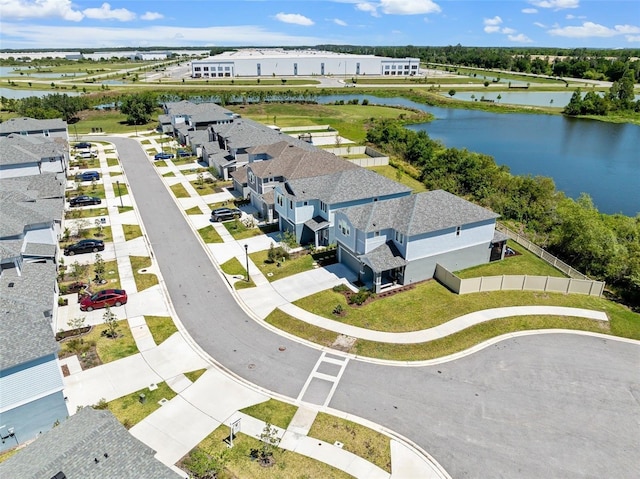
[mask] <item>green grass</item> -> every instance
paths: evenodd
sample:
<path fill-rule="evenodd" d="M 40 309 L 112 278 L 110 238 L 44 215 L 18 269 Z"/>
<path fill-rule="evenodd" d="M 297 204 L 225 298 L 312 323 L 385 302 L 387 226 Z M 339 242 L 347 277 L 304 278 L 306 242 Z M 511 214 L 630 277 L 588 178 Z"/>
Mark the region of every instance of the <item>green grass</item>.
<path fill-rule="evenodd" d="M 264 233 L 260 228 L 256 227 L 252 228 L 247 228 L 243 222 L 243 221 L 239 219 L 233 220 L 222 223 L 227 230 L 236 240 L 240 240 L 257 236 L 258 236 Z"/>
<path fill-rule="evenodd" d="M 76 196 L 85 195 L 94 196 L 100 198 L 104 200 L 106 197 L 104 187 L 104 185 L 95 183 L 97 184 L 91 184 L 83 185 L 79 186 L 76 190 L 70 190 L 65 192 L 65 196 L 68 198 L 72 198 Z"/>
<path fill-rule="evenodd" d="M 122 172 L 120 171 L 116 171 L 118 172 L 112 172 L 110 173 L 110 177 L 113 177 L 111 178 L 122 176 Z"/>
<path fill-rule="evenodd" d="M 245 268 L 238 259 L 234 257 L 229 260 L 221 265 L 220 266 L 223 272 L 229 275 L 242 278 L 241 280 L 234 283 L 234 287 L 236 290 L 240 289 L 244 289 L 256 286 L 253 280 L 246 281 L 247 272 Z"/>
<path fill-rule="evenodd" d="M 241 412 L 253 417 L 272 424 L 285 430 L 289 425 L 298 408 L 297 406 L 273 399 L 269 399 L 268 401 L 256 404 L 240 410 Z"/>
<path fill-rule="evenodd" d="M 425 184 L 413 178 L 407 174 L 390 165 L 384 165 L 386 166 L 369 167 L 369 169 L 385 177 L 400 183 L 412 189 L 413 193 L 418 193 L 427 191 L 427 188 Z"/>
<path fill-rule="evenodd" d="M 174 172 L 170 171 L 171 172 L 168 172 L 162 175 L 162 177 L 174 177 L 176 176 Z"/>
<path fill-rule="evenodd" d="M 146 388 L 111 401 L 107 405 L 108 408 L 121 423 L 128 429 L 132 427 L 147 417 L 162 406 L 158 403 L 162 399 L 172 400 L 177 394 L 164 382 L 157 384 L 157 389 L 153 390 Z M 140 397 L 143 393 L 145 397 L 145 403 L 140 403 Z"/>
<path fill-rule="evenodd" d="M 94 289 L 105 289 L 110 288 L 119 289 L 121 288 L 117 262 L 115 259 L 110 261 L 105 261 L 104 265 L 105 267 L 105 272 L 103 278 L 108 281 L 106 284 L 100 287 Z M 95 275 L 94 271 L 91 277 L 92 279 Z"/>
<path fill-rule="evenodd" d="M 240 478 L 263 479 L 341 479 L 354 478 L 346 473 L 321 462 L 293 452 L 280 449 L 274 451 L 275 466 L 269 467 L 261 467 L 256 460 L 251 460 L 250 454 L 253 449 L 260 450 L 261 444 L 259 440 L 239 432 L 234 440 L 234 447 L 229 449 L 224 441 L 229 435 L 229 426 L 221 425 L 202 441 L 196 448 L 210 453 L 217 454 L 226 450 L 228 461 L 223 472 L 217 478 L 222 479 L 233 479 Z M 177 465 L 183 469 L 187 469 L 180 461 Z"/>
<path fill-rule="evenodd" d="M 102 324 L 94 326 L 91 331 L 82 337 L 83 343 L 95 343 L 96 351 L 99 358 L 102 363 L 106 363 L 130 356 L 139 352 L 126 320 L 121 319 L 117 323 L 117 327 L 118 337 L 114 339 L 102 335 L 102 331 L 106 330 L 106 326 Z M 73 352 L 72 346 L 73 342 L 68 340 L 60 343 L 61 347 L 60 354 L 61 356 L 67 353 Z M 118 316 L 125 313 L 123 308 L 111 308 L 111 312 Z"/>
<path fill-rule="evenodd" d="M 209 225 L 205 227 L 198 230 L 199 235 L 200 235 L 205 243 L 222 243 L 223 241 L 221 237 L 215 229 L 213 225 Z M 202 214 L 198 207 L 199 214 Z"/>
<path fill-rule="evenodd" d="M 65 212 L 65 218 L 67 219 L 89 218 L 96 217 L 104 217 L 109 215 L 108 210 L 104 206 L 99 208 L 81 209 L 70 209 Z"/>
<path fill-rule="evenodd" d="M 197 160 L 193 157 L 177 157 L 179 158 L 173 158 L 171 161 L 175 166 L 182 165 L 191 164 L 189 163 L 197 164 Z M 171 149 L 172 152 L 175 153 L 175 149 Z"/>
<path fill-rule="evenodd" d="M 190 181 L 191 184 L 200 195 L 206 195 L 215 193 L 217 190 L 217 183 L 213 182 L 207 182 L 203 181 L 201 186 L 198 179 Z"/>
<path fill-rule="evenodd" d="M 463 279 L 484 276 L 519 275 L 566 277 L 563 273 L 534 255 L 525 248 L 510 240 L 507 245 L 520 254 L 515 256 L 507 257 L 503 260 L 481 265 L 463 270 L 455 273 L 458 277 Z"/>
<path fill-rule="evenodd" d="M 177 198 L 186 198 L 190 197 L 190 195 L 185 188 L 181 183 L 177 183 L 177 184 L 171 186 L 170 188 L 173 193 L 176 197 Z"/>
<path fill-rule="evenodd" d="M 135 283 L 138 291 L 142 291 L 158 284 L 158 279 L 156 274 L 150 273 L 142 273 L 139 271 L 150 267 L 152 263 L 150 257 L 138 256 L 130 256 L 130 260 L 133 271 Z"/>
<path fill-rule="evenodd" d="M 81 120 L 73 125 L 73 134 L 88 134 L 92 133 L 92 128 L 102 128 L 103 132 L 116 133 L 131 133 L 136 132 L 136 126 L 127 124 L 126 116 L 118 111 L 114 110 L 84 110 L 81 116 Z M 162 110 L 158 109 L 156 114 L 152 115 L 152 120 L 145 125 L 138 125 L 137 130 L 143 130 L 154 127 L 157 122 L 156 117 Z"/>
<path fill-rule="evenodd" d="M 113 241 L 112 231 L 110 226 L 104 226 L 100 228 L 98 227 L 92 227 L 84 229 L 82 231 L 81 237 L 86 238 L 97 238 L 103 240 L 105 243 Z"/>
<path fill-rule="evenodd" d="M 192 207 L 184 211 L 188 215 L 198 215 L 203 214 L 201 209 L 197 206 Z"/>
<path fill-rule="evenodd" d="M 171 317 L 165 316 L 149 316 L 145 315 L 145 320 L 148 327 L 156 344 L 160 344 L 178 331 Z"/>
<path fill-rule="evenodd" d="M 270 282 L 303 272 L 312 270 L 314 260 L 311 254 L 307 254 L 303 255 L 297 258 L 291 258 L 280 263 L 279 268 L 277 263 L 268 263 L 268 249 L 250 254 L 250 257 L 254 263 L 267 278 Z"/>
<path fill-rule="evenodd" d="M 119 162 L 117 158 L 108 157 L 106 160 L 107 162 L 108 167 L 111 167 L 119 165 Z"/>
<path fill-rule="evenodd" d="M 124 196 L 128 194 L 128 190 L 127 185 L 122 182 L 119 182 L 115 185 L 113 185 L 114 194 L 116 198 L 122 196 Z"/>
<path fill-rule="evenodd" d="M 391 107 L 370 105 L 320 105 L 268 103 L 266 104 L 236 106 L 232 105 L 228 108 L 247 117 L 264 124 L 276 124 L 281 127 L 298 127 L 320 125 L 329 125 L 338 131 L 342 136 L 358 143 L 364 142 L 366 134 L 366 124 L 373 118 L 391 118 L 396 119 L 400 118 L 411 119 L 415 122 L 423 122 L 428 120 L 431 116 L 423 112 L 415 112 Z"/>
<path fill-rule="evenodd" d="M 157 167 L 165 167 L 167 166 L 167 162 L 165 160 L 162 160 L 154 162 L 154 165 Z"/>
<path fill-rule="evenodd" d="M 390 438 L 362 425 L 320 412 L 317 416 L 309 432 L 308 436 L 333 444 L 338 441 L 344 444 L 343 449 L 353 453 L 371 462 L 387 472 L 391 472 Z"/>
<path fill-rule="evenodd" d="M 185 373 L 183 374 L 192 382 L 196 382 L 204 373 L 208 369 L 204 368 L 198 370 Z"/>
<path fill-rule="evenodd" d="M 131 206 L 118 206 L 118 211 L 119 213 L 123 213 L 131 211 L 133 211 L 134 208 Z"/>
<path fill-rule="evenodd" d="M 151 144 L 151 141 L 147 139 L 140 141 L 140 144 L 144 145 L 148 145 Z"/>
<path fill-rule="evenodd" d="M 123 224 L 122 227 L 126 242 L 139 237 L 142 236 L 142 231 L 140 225 L 136 224 Z"/>

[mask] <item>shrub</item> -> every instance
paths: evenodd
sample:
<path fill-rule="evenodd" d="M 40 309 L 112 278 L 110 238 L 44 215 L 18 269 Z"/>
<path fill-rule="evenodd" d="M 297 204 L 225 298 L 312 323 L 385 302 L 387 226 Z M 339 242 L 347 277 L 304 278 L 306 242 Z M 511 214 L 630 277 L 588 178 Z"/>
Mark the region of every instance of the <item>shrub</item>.
<path fill-rule="evenodd" d="M 333 287 L 333 291 L 336 292 L 345 292 L 349 290 L 349 289 L 345 284 L 341 283 Z"/>
<path fill-rule="evenodd" d="M 339 304 L 333 309 L 332 313 L 335 315 L 340 315 L 342 314 L 344 310 L 342 305 L 340 304 Z"/>
<path fill-rule="evenodd" d="M 352 304 L 361 305 L 370 297 L 372 293 L 367 289 L 365 288 L 361 288 L 358 292 L 350 296 L 348 299 L 349 304 Z"/>

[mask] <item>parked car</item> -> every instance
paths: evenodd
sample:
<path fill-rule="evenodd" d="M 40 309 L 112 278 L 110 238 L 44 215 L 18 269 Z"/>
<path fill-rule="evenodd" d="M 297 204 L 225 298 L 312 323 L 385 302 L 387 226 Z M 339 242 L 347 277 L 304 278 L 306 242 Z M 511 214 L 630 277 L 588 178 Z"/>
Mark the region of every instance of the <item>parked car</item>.
<path fill-rule="evenodd" d="M 242 216 L 242 212 L 238 209 L 234 208 L 220 208 L 212 210 L 211 216 L 211 221 L 218 222 L 226 221 L 239 218 Z"/>
<path fill-rule="evenodd" d="M 91 148 L 91 143 L 87 142 L 81 142 L 76 144 L 73 146 L 77 149 L 84 149 Z"/>
<path fill-rule="evenodd" d="M 97 150 L 93 150 L 89 149 L 90 150 L 84 150 L 77 154 L 76 156 L 81 158 L 84 159 L 89 159 L 96 158 L 98 153 Z"/>
<path fill-rule="evenodd" d="M 111 307 L 116 306 L 120 306 L 127 303 L 128 298 L 125 290 L 117 289 L 104 289 L 106 290 L 99 291 L 92 295 L 88 296 L 81 300 L 80 305 L 80 311 L 91 311 L 95 309 L 103 308 L 107 306 Z"/>
<path fill-rule="evenodd" d="M 161 153 L 157 153 L 154 157 L 155 160 L 162 160 L 171 159 L 175 156 L 173 154 L 165 152 L 159 152 Z"/>
<path fill-rule="evenodd" d="M 99 180 L 100 176 L 99 172 L 95 171 L 86 171 L 76 175 L 76 179 L 80 181 L 88 181 Z"/>
<path fill-rule="evenodd" d="M 78 206 L 93 205 L 100 204 L 102 200 L 100 198 L 86 195 L 82 195 L 69 199 L 70 206 Z"/>
<path fill-rule="evenodd" d="M 188 157 L 192 156 L 192 152 L 190 151 L 180 149 L 178 150 L 177 151 L 177 155 L 180 157 Z"/>
<path fill-rule="evenodd" d="M 68 246 L 64 250 L 64 255 L 68 255 L 71 256 L 75 254 L 79 254 L 89 252 L 94 252 L 103 251 L 105 247 L 104 242 L 98 239 L 84 239 Z"/>

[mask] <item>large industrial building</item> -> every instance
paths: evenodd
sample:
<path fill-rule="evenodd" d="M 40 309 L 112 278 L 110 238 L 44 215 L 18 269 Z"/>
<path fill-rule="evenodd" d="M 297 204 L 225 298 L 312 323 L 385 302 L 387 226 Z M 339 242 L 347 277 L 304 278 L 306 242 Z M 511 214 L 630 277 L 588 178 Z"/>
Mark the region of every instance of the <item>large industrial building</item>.
<path fill-rule="evenodd" d="M 419 74 L 419 58 L 393 58 L 368 55 L 355 55 L 313 50 L 251 49 L 243 49 L 236 51 L 230 51 L 201 60 L 193 60 L 191 64 L 193 78 L 214 78 L 290 76 L 357 76 L 361 75 L 386 76 L 411 76 Z"/>

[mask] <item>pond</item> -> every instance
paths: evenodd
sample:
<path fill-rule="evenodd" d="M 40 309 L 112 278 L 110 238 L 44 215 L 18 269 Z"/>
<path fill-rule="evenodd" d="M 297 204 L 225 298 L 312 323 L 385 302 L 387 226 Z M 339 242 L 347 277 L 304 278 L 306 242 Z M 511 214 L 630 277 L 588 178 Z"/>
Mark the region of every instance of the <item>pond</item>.
<path fill-rule="evenodd" d="M 486 91 L 456 91 L 453 99 L 468 101 L 482 101 L 483 98 L 496 103 L 533 106 L 563 107 L 569 103 L 570 99 L 573 94 L 573 90 L 567 91 L 527 91 L 497 92 L 488 90 Z M 443 93 L 442 96 L 449 97 L 448 93 Z M 636 95 L 636 100 L 640 99 L 640 95 Z M 583 92 L 583 95 L 587 92 Z"/>
<path fill-rule="evenodd" d="M 4 97 L 10 99 L 21 99 L 31 97 L 33 96 L 38 97 L 44 97 L 44 96 L 58 93 L 61 94 L 66 94 L 70 96 L 76 96 L 81 94 L 81 92 L 73 90 L 38 90 L 26 89 L 22 90 L 18 89 L 0 88 L 0 97 Z"/>
<path fill-rule="evenodd" d="M 618 124 L 553 115 L 533 114 L 503 114 L 474 110 L 432 107 L 401 98 L 382 98 L 369 95 L 334 95 L 318 98 L 320 103 L 331 103 L 337 100 L 366 99 L 371 103 L 410 107 L 431 113 L 436 117 L 432 122 L 408 126 L 413 130 L 425 130 L 432 138 L 440 140 L 448 147 L 464 148 L 493 156 L 498 164 L 507 165 L 514 174 L 524 174 L 548 176 L 554 179 L 557 188 L 575 199 L 583 192 L 588 193 L 600 211 L 608 214 L 619 213 L 634 216 L 640 212 L 640 126 L 629 124 Z"/>

